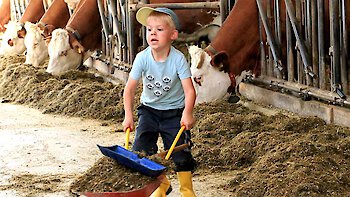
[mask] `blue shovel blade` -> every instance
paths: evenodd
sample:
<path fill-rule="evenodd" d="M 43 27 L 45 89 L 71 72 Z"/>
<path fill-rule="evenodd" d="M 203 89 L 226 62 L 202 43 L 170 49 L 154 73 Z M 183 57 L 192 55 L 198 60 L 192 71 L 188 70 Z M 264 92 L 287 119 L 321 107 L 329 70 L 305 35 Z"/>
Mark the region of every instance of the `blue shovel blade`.
<path fill-rule="evenodd" d="M 139 158 L 138 155 L 122 147 L 117 145 L 108 147 L 97 145 L 103 155 L 107 156 L 115 160 L 120 164 L 125 166 L 131 169 L 133 169 L 147 176 L 154 177 L 159 176 L 165 169 L 166 171 L 166 167 L 146 158 Z"/>

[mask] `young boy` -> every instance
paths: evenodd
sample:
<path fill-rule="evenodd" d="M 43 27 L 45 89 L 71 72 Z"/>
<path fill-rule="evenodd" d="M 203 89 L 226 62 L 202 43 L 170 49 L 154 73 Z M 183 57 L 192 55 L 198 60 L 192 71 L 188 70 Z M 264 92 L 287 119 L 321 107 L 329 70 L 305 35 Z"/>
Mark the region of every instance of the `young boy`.
<path fill-rule="evenodd" d="M 159 134 L 161 135 L 165 149 L 169 149 L 182 125 L 188 130 L 192 128 L 194 121 L 193 110 L 196 98 L 194 88 L 191 79 L 191 75 L 189 66 L 183 54 L 172 46 L 172 42 L 178 37 L 179 20 L 175 13 L 171 10 L 167 8 L 155 8 L 143 7 L 136 13 L 136 18 L 142 25 L 146 26 L 148 47 L 136 55 L 124 92 L 124 98 L 125 118 L 123 122 L 124 132 L 127 128 L 134 129 L 133 111 L 134 98 L 138 83 L 142 77 L 143 89 L 141 97 L 141 104 L 138 108 L 138 116 L 139 120 L 133 145 L 133 151 L 143 151 L 150 155 L 156 154 L 158 150 L 157 143 Z M 192 185 L 192 176 L 191 172 L 195 167 L 195 162 L 189 150 L 184 150 L 172 154 L 172 159 L 175 164 L 178 177 L 180 184 L 180 192 L 182 196 L 189 197 L 195 196 Z M 162 183 L 151 196 L 166 196 L 171 190 L 170 181 L 165 177 L 163 177 Z M 178 142 L 177 145 L 183 144 L 189 138 L 189 131 L 183 133 Z"/>

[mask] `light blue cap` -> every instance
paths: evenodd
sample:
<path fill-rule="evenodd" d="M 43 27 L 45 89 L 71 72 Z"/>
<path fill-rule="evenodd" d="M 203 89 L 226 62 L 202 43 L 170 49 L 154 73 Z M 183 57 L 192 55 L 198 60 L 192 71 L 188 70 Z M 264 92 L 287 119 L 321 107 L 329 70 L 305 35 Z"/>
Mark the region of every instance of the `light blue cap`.
<path fill-rule="evenodd" d="M 145 26 L 147 26 L 147 19 L 150 14 L 155 11 L 158 12 L 164 13 L 170 16 L 172 19 L 175 25 L 177 30 L 179 30 L 180 26 L 179 20 L 177 16 L 171 9 L 163 7 L 156 8 L 146 7 L 141 7 L 136 14 L 136 18 L 138 22 Z"/>

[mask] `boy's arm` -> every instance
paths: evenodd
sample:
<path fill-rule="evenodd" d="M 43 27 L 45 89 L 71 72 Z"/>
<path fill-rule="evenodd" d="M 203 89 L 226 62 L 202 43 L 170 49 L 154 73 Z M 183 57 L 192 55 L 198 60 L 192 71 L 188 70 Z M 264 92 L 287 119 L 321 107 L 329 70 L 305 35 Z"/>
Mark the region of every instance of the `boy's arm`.
<path fill-rule="evenodd" d="M 126 85 L 124 89 L 124 96 L 123 94 L 124 103 L 125 117 L 123 123 L 123 129 L 125 132 L 127 128 L 130 128 L 132 130 L 134 130 L 133 111 L 134 100 L 136 91 L 138 85 L 138 81 L 133 79 L 129 77 L 129 78 Z"/>
<path fill-rule="evenodd" d="M 192 82 L 191 78 L 186 78 L 181 81 L 184 90 L 185 96 L 185 106 L 181 120 L 181 125 L 183 125 L 186 127 L 186 131 L 187 130 L 191 129 L 195 122 L 195 120 L 193 114 L 193 109 L 195 104 L 196 96 L 195 90 Z"/>

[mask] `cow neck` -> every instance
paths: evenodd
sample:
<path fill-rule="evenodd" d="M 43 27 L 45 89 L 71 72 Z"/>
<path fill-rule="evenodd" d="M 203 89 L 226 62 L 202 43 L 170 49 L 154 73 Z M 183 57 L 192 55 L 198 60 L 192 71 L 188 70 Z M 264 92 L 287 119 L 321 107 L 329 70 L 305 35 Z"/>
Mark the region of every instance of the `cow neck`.
<path fill-rule="evenodd" d="M 82 38 L 78 31 L 73 29 L 74 28 L 68 27 L 66 27 L 66 30 L 72 33 L 73 36 L 79 41 L 83 40 L 82 39 Z"/>

